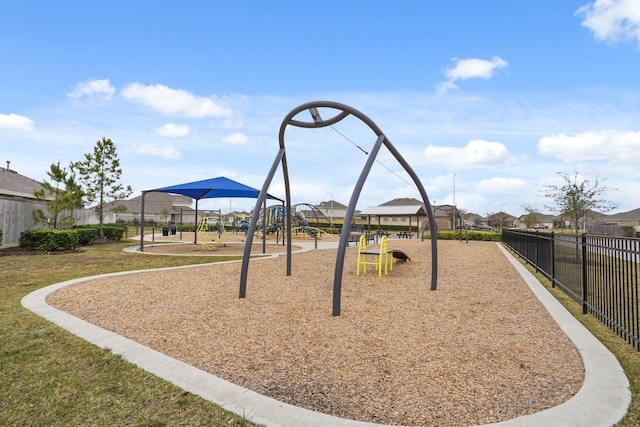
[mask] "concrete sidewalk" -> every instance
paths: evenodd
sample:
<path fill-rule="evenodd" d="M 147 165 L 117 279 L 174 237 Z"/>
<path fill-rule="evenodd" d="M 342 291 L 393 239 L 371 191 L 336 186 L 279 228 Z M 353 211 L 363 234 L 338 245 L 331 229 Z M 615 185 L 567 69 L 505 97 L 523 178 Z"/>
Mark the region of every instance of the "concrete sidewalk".
<path fill-rule="evenodd" d="M 248 419 L 253 422 L 270 426 L 380 426 L 376 424 L 343 419 L 304 409 L 283 403 L 230 383 L 208 373 L 116 334 L 91 324 L 50 306 L 46 302 L 47 295 L 63 287 L 98 277 L 117 276 L 132 273 L 124 272 L 66 281 L 40 289 L 24 297 L 22 303 L 24 307 L 92 343 L 122 356 L 127 360 L 191 393 L 198 395 Z M 503 252 L 569 338 L 573 341 L 583 358 L 585 369 L 585 382 L 580 391 L 570 400 L 556 407 L 534 414 L 490 425 L 504 427 L 543 426 L 547 427 L 586 426 L 612 426 L 625 415 L 631 400 L 628 379 L 615 357 L 585 328 L 539 283 L 537 279 L 499 244 Z M 305 246 L 302 250 L 313 250 L 313 243 Z M 336 247 L 336 245 L 324 244 L 319 249 Z M 174 268 L 197 268 L 197 266 Z"/>

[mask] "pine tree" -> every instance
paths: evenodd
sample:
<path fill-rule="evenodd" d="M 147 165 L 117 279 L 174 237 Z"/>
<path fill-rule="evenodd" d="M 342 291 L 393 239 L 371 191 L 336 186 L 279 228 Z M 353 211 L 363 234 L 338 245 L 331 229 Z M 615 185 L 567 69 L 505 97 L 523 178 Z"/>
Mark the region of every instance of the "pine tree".
<path fill-rule="evenodd" d="M 72 163 L 72 167 L 78 174 L 84 190 L 87 203 L 90 204 L 96 203 L 95 210 L 99 218 L 99 235 L 101 239 L 104 238 L 104 234 L 103 225 L 104 221 L 103 210 L 106 203 L 113 200 L 126 198 L 133 192 L 130 186 L 125 187 L 119 183 L 122 172 L 116 150 L 115 144 L 109 139 L 103 137 L 101 140 L 97 141 L 92 153 L 86 154 L 84 160 Z"/>
<path fill-rule="evenodd" d="M 77 219 L 72 214 L 73 209 L 84 207 L 82 200 L 84 194 L 80 186 L 76 183 L 74 174 L 68 173 L 66 169 L 61 167 L 60 162 L 51 164 L 50 169 L 47 174 L 52 181 L 52 183 L 45 181 L 41 184 L 42 189 L 38 190 L 34 190 L 33 194 L 39 200 L 46 202 L 46 207 L 49 217 L 40 209 L 35 210 L 33 214 L 34 223 L 48 223 L 51 218 L 52 228 L 67 227 L 74 225 Z M 66 211 L 70 212 L 66 215 L 63 215 Z"/>

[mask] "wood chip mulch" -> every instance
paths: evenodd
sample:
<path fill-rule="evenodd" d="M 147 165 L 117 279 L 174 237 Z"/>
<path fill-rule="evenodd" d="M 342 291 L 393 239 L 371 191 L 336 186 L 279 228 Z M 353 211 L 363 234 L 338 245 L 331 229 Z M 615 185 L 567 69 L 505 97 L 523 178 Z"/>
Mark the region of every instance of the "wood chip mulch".
<path fill-rule="evenodd" d="M 388 276 L 378 277 L 369 269 L 366 275 L 356 276 L 356 251 L 352 246 L 345 256 L 341 316 L 331 316 L 332 290 L 337 250 L 315 251 L 293 255 L 291 276 L 286 276 L 286 257 L 250 261 L 246 299 L 238 299 L 240 262 L 98 279 L 64 288 L 49 296 L 47 303 L 244 387 L 294 405 L 350 419 L 400 425 L 461 426 L 501 421 L 540 411 L 563 403 L 579 391 L 585 377 L 581 356 L 494 243 L 446 241 L 438 242 L 438 290 L 430 291 L 431 264 L 430 241 L 393 240 L 389 246 L 403 250 L 412 258 L 409 263 L 398 262 Z"/>

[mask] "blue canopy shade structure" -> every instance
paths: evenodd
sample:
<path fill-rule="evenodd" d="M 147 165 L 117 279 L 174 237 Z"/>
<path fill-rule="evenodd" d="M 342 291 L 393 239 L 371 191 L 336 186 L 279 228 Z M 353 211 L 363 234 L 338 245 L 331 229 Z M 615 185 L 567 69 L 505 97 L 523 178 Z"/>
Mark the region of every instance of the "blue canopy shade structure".
<path fill-rule="evenodd" d="M 144 251 L 144 206 L 146 193 L 153 192 L 160 192 L 184 195 L 195 199 L 196 203 L 195 213 L 197 219 L 198 209 L 198 202 L 200 199 L 219 198 L 258 198 L 261 191 L 224 177 L 218 177 L 209 179 L 148 190 L 142 192 L 141 209 L 141 229 L 140 250 Z M 280 201 L 284 203 L 283 200 L 267 193 L 266 198 Z M 197 243 L 197 232 L 196 234 L 194 243 Z"/>
<path fill-rule="evenodd" d="M 257 198 L 261 191 L 224 177 L 218 177 L 205 180 L 148 190 L 147 192 L 161 192 L 185 195 L 190 197 L 196 200 L 212 198 L 228 197 L 237 198 Z M 267 195 L 267 198 L 282 201 L 282 200 L 271 195 Z"/>

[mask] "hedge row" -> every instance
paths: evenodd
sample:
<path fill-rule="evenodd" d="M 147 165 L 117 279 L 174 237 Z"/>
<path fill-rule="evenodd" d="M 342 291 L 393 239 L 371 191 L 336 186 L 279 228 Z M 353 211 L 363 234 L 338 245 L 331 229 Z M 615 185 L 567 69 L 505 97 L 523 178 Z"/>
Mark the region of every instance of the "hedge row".
<path fill-rule="evenodd" d="M 27 248 L 37 249 L 45 252 L 49 252 L 60 249 L 66 250 L 70 249 L 74 249 L 78 247 L 80 233 L 75 230 L 37 229 L 35 230 L 26 230 L 21 233 L 19 241 L 20 247 Z"/>
<path fill-rule="evenodd" d="M 69 230 L 47 229 L 26 230 L 21 233 L 19 241 L 20 247 L 40 250 L 44 252 L 49 252 L 61 249 L 64 250 L 76 249 L 78 246 L 89 245 L 99 236 L 99 225 L 88 225 L 79 227 Z M 117 225 L 104 225 L 103 230 L 105 238 L 111 240 L 120 240 L 124 233 L 124 227 Z"/>
<path fill-rule="evenodd" d="M 126 228 L 126 224 L 117 223 L 115 224 L 107 224 L 103 225 L 104 238 L 110 240 L 121 240 L 124 234 Z M 78 230 L 94 230 L 96 234 L 91 241 L 98 237 L 99 225 L 95 224 L 88 225 L 78 226 L 73 229 Z"/>
<path fill-rule="evenodd" d="M 442 240 L 466 240 L 483 241 L 501 241 L 501 233 L 496 232 L 476 231 L 438 231 L 438 238 Z"/>

